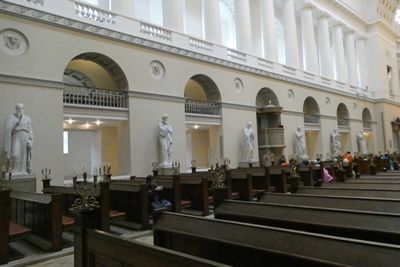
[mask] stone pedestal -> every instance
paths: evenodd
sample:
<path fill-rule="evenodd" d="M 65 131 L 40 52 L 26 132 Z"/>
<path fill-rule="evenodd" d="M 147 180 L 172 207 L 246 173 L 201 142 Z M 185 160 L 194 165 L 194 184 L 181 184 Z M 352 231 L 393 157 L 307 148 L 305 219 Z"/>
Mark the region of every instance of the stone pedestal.
<path fill-rule="evenodd" d="M 253 162 L 245 161 L 241 161 L 239 162 L 238 163 L 238 167 L 246 168 L 249 167 L 256 167 L 260 166 L 258 161 L 251 161 Z"/>
<path fill-rule="evenodd" d="M 36 192 L 36 176 L 33 174 L 30 174 L 26 175 L 22 175 L 12 176 L 10 183 L 10 185 L 12 188 L 12 190 L 19 191 L 32 192 Z"/>
<path fill-rule="evenodd" d="M 175 169 L 171 167 L 172 168 L 162 168 L 158 169 L 158 175 L 170 175 L 174 174 L 175 170 Z"/>

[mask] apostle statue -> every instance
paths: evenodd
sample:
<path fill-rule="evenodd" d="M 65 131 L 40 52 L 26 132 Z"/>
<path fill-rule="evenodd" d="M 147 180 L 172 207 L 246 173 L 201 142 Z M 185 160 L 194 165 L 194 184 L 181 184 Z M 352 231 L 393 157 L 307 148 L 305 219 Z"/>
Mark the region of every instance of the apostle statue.
<path fill-rule="evenodd" d="M 341 136 L 338 130 L 338 128 L 334 128 L 331 134 L 331 143 L 332 153 L 333 157 L 339 156 L 341 153 L 341 145 L 340 136 Z"/>
<path fill-rule="evenodd" d="M 253 162 L 254 160 L 253 154 L 254 148 L 254 144 L 255 136 L 254 131 L 252 128 L 252 123 L 253 122 L 249 121 L 243 131 L 243 143 L 244 157 L 243 161 L 246 162 Z"/>
<path fill-rule="evenodd" d="M 362 129 L 361 129 L 357 135 L 357 140 L 359 149 L 359 153 L 363 154 L 364 155 L 368 154 L 367 148 L 367 144 L 366 140 L 365 135 Z"/>
<path fill-rule="evenodd" d="M 13 114 L 8 116 L 5 126 L 5 150 L 7 171 L 15 175 L 25 175 L 31 172 L 30 166 L 32 145 L 33 145 L 33 134 L 31 124 L 31 118 L 23 114 L 24 104 L 18 103 L 15 107 L 16 112 Z"/>
<path fill-rule="evenodd" d="M 308 159 L 306 148 L 305 137 L 304 131 L 300 125 L 298 125 L 296 129 L 295 136 L 295 154 L 298 161 L 301 162 Z"/>
<path fill-rule="evenodd" d="M 159 135 L 160 145 L 161 155 L 160 166 L 163 167 L 171 167 L 172 165 L 171 157 L 172 151 L 172 126 L 169 124 L 168 119 L 168 115 L 163 113 L 162 117 L 162 121 L 158 123 L 159 131 Z"/>

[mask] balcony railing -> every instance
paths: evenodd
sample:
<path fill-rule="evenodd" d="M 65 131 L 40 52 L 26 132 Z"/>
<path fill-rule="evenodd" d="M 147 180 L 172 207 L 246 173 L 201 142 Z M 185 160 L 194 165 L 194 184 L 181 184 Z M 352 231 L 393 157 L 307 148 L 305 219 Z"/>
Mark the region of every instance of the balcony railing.
<path fill-rule="evenodd" d="M 185 113 L 189 114 L 204 115 L 209 115 L 218 116 L 222 113 L 220 111 L 221 107 L 220 103 L 211 102 L 199 101 L 190 100 L 186 100 L 185 107 Z"/>
<path fill-rule="evenodd" d="M 320 124 L 320 115 L 304 115 L 304 123 L 313 124 Z"/>
<path fill-rule="evenodd" d="M 338 119 L 337 122 L 338 122 L 338 126 L 343 127 L 349 127 L 349 119 Z"/>
<path fill-rule="evenodd" d="M 364 119 L 363 124 L 363 128 L 367 129 L 371 129 L 372 127 L 372 122 L 370 121 L 365 121 Z"/>
<path fill-rule="evenodd" d="M 74 86 L 66 85 L 64 88 L 63 99 L 63 103 L 67 104 L 86 105 L 103 107 L 122 108 L 127 108 L 127 101 L 126 92 L 107 90 L 94 88 L 90 88 Z"/>

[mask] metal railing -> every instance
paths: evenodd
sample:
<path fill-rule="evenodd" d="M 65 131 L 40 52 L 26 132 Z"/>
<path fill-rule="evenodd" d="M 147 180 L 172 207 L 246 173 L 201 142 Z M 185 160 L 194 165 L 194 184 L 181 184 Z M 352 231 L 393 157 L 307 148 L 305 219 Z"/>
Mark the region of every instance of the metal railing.
<path fill-rule="evenodd" d="M 349 119 L 338 119 L 337 122 L 338 122 L 338 126 L 347 127 L 349 127 Z"/>
<path fill-rule="evenodd" d="M 220 109 L 221 111 L 221 107 L 220 103 L 202 101 L 186 100 L 185 107 L 185 113 L 191 114 L 206 115 L 211 115 L 218 116 L 221 114 Z"/>
<path fill-rule="evenodd" d="M 315 124 L 320 124 L 320 115 L 304 115 L 304 123 Z"/>
<path fill-rule="evenodd" d="M 81 87 L 77 86 L 65 85 L 64 89 L 63 98 L 63 103 L 66 104 L 87 105 L 104 107 L 123 108 L 127 108 L 127 99 L 126 92 L 117 91 L 94 88 Z"/>
<path fill-rule="evenodd" d="M 372 127 L 372 122 L 370 121 L 363 120 L 363 128 L 371 129 Z"/>

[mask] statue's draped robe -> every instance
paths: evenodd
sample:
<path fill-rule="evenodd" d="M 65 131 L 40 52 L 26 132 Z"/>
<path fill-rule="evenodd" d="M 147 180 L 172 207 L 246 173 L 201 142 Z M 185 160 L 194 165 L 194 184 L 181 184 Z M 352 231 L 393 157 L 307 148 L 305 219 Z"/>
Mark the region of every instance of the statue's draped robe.
<path fill-rule="evenodd" d="M 160 135 L 159 135 L 161 150 L 161 164 L 170 164 L 171 162 L 172 144 L 172 129 L 171 125 L 167 123 L 165 124 L 162 122 L 159 123 L 159 127 Z"/>
<path fill-rule="evenodd" d="M 6 121 L 5 130 L 5 150 L 6 156 L 9 161 L 9 167 L 8 171 L 15 175 L 20 175 L 27 174 L 27 161 L 29 156 L 27 146 L 28 144 L 32 145 L 33 139 L 33 135 L 31 125 L 31 121 L 29 117 L 23 114 L 19 119 L 15 114 L 9 116 Z"/>
<path fill-rule="evenodd" d="M 252 128 L 246 128 L 248 127 L 244 128 L 243 140 L 244 154 L 244 161 L 253 161 L 254 140 L 254 132 Z"/>

